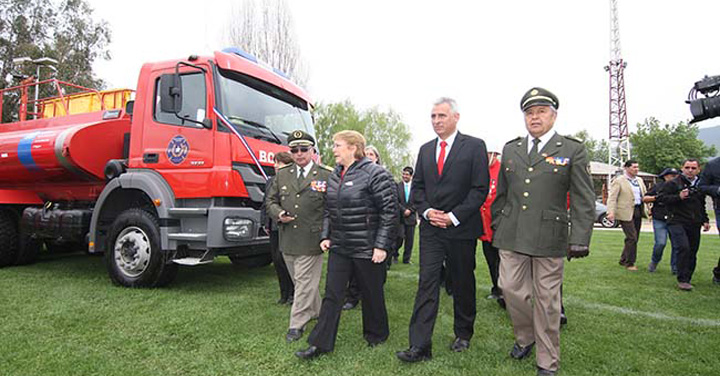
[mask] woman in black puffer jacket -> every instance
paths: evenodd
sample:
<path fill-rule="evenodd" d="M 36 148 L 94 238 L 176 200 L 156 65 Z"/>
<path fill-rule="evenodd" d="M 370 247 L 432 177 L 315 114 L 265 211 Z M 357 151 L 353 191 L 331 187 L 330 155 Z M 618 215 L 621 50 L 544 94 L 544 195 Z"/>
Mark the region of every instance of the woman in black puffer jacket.
<path fill-rule="evenodd" d="M 296 352 L 297 356 L 304 359 L 313 358 L 334 349 L 345 291 L 349 278 L 353 275 L 357 278 L 361 292 L 364 339 L 372 347 L 385 341 L 389 335 L 389 328 L 383 288 L 386 272 L 385 260 L 392 248 L 395 237 L 397 217 L 395 184 L 390 176 L 382 166 L 373 163 L 364 156 L 365 140 L 360 133 L 353 131 L 341 131 L 334 135 L 333 151 L 338 165 L 328 182 L 325 207 L 325 216 L 321 247 L 325 251 L 330 251 L 328 262 L 325 293 L 318 322 L 307 340 L 311 346 L 307 349 Z"/>

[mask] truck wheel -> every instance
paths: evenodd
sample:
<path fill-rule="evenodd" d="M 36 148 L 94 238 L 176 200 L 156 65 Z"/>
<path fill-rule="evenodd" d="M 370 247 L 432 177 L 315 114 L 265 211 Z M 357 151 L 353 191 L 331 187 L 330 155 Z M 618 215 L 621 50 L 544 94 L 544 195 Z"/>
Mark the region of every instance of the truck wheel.
<path fill-rule="evenodd" d="M 242 257 L 238 255 L 228 255 L 230 260 L 233 265 L 239 266 L 247 268 L 254 268 L 263 267 L 269 265 L 272 261 L 271 254 L 264 254 L 248 257 Z"/>
<path fill-rule="evenodd" d="M 108 242 L 105 254 L 106 265 L 111 280 L 116 284 L 128 287 L 159 287 L 170 283 L 177 273 L 177 265 L 170 262 L 168 253 L 161 251 L 159 223 L 155 215 L 138 208 L 133 208 L 122 212 L 114 221 L 109 231 Z"/>
<path fill-rule="evenodd" d="M 18 246 L 18 235 L 17 222 L 16 218 L 5 210 L 0 210 L 0 267 L 9 266 L 15 262 Z"/>

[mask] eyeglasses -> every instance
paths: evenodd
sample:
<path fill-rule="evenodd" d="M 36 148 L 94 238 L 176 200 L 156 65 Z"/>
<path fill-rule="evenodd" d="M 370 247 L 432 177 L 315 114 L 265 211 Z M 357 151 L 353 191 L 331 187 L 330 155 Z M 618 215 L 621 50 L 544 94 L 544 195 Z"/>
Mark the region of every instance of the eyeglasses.
<path fill-rule="evenodd" d="M 303 152 L 304 153 L 310 150 L 310 148 L 308 147 L 293 147 L 289 149 L 292 154 L 295 154 L 299 152 Z"/>

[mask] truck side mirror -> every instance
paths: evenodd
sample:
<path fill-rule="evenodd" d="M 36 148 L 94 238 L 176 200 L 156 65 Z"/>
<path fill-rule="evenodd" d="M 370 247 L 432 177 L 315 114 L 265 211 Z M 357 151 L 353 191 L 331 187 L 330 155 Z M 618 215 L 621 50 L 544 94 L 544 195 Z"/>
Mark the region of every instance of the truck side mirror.
<path fill-rule="evenodd" d="M 178 114 L 182 108 L 182 86 L 180 80 L 179 74 L 163 74 L 160 78 L 160 106 L 162 112 L 173 113 Z"/>

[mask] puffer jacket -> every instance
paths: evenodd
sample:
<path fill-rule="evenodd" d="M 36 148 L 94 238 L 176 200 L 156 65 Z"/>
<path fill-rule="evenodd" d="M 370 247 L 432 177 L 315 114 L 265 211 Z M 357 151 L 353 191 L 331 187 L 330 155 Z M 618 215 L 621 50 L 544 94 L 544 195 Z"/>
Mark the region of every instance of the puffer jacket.
<path fill-rule="evenodd" d="M 330 176 L 327 189 L 322 238 L 331 240 L 331 252 L 354 258 L 372 259 L 373 248 L 378 248 L 390 252 L 395 240 L 398 220 L 397 201 L 394 183 L 391 176 L 383 167 L 373 163 L 368 158 L 363 158 L 350 166 L 345 174 L 341 177 L 342 166 L 338 166 Z"/>

